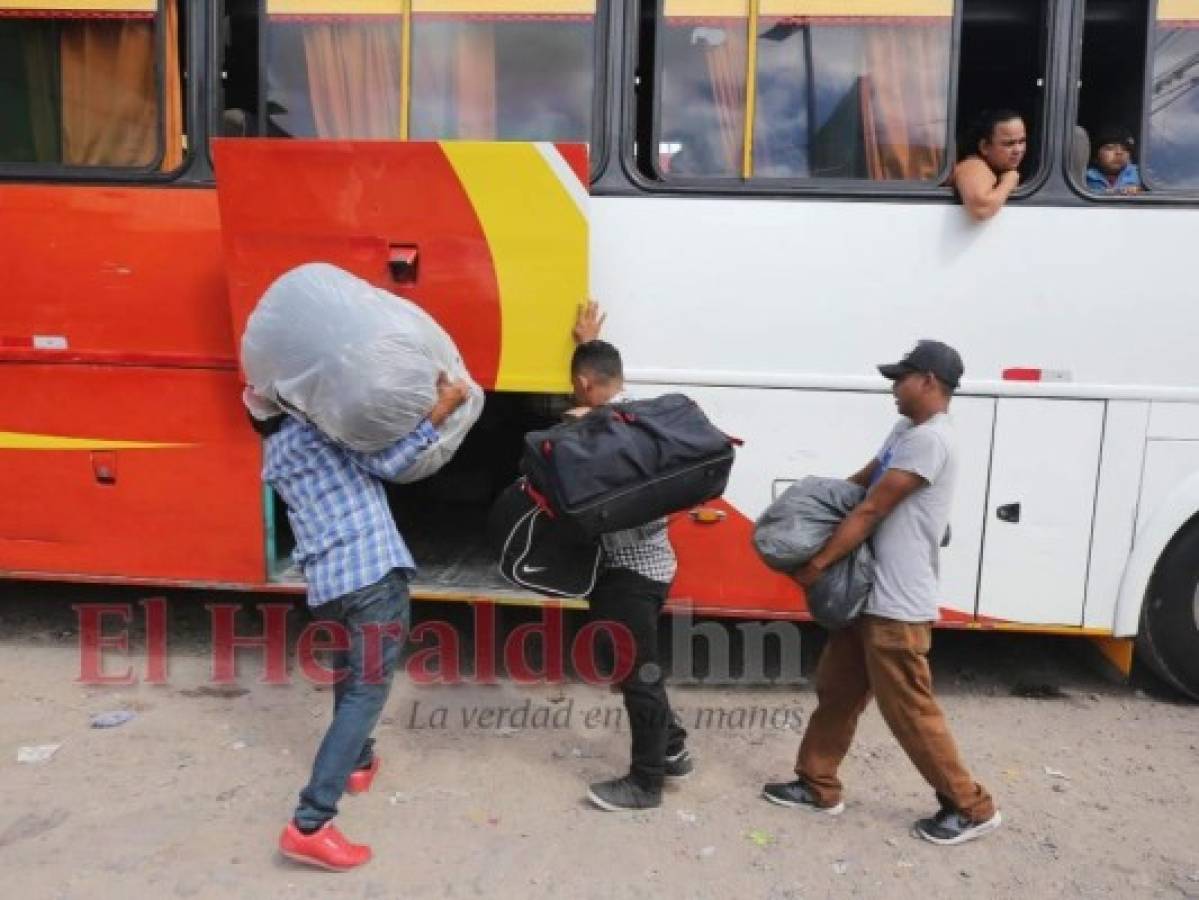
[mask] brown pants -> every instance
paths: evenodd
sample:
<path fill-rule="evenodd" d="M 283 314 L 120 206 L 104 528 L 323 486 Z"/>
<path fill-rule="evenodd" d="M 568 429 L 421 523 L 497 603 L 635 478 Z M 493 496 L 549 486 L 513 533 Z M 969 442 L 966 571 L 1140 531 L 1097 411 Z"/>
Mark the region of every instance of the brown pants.
<path fill-rule="evenodd" d="M 996 811 L 990 793 L 973 779 L 964 766 L 941 709 L 934 698 L 927 656 L 931 643 L 931 624 L 914 624 L 865 615 L 845 629 L 831 633 L 816 670 L 817 708 L 811 717 L 799 748 L 795 773 L 812 789 L 822 807 L 840 803 L 842 786 L 836 772 L 850 745 L 860 716 L 873 695 L 888 726 L 921 775 L 932 786 L 942 804 L 955 809 L 973 821 L 986 821 Z"/>

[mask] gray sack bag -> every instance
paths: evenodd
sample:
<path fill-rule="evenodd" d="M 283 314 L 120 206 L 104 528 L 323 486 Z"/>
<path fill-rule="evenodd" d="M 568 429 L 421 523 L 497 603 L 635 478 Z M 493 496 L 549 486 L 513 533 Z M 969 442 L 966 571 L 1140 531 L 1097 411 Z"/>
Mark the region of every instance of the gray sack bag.
<path fill-rule="evenodd" d="M 790 487 L 765 510 L 755 524 L 753 543 L 758 555 L 772 569 L 790 574 L 805 565 L 827 542 L 841 521 L 864 498 L 866 491 L 861 487 L 843 479 L 806 477 Z M 820 580 L 807 591 L 808 610 L 817 622 L 828 629 L 844 628 L 863 611 L 872 587 L 874 560 L 868 541 L 828 569 Z"/>

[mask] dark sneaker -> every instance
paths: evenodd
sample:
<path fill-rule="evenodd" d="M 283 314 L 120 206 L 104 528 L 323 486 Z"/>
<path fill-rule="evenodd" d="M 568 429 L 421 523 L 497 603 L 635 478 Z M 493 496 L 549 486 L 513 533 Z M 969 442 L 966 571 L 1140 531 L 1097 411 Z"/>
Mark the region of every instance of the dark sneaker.
<path fill-rule="evenodd" d="M 694 761 L 688 749 L 684 748 L 675 754 L 666 756 L 665 761 L 664 775 L 668 778 L 679 780 L 689 777 L 694 772 Z"/>
<path fill-rule="evenodd" d="M 918 820 L 913 827 L 913 834 L 938 845 L 956 845 L 978 838 L 1000 827 L 1003 818 L 997 810 L 990 819 L 982 822 L 972 822 L 956 810 L 943 808 L 932 817 Z"/>
<path fill-rule="evenodd" d="M 784 783 L 767 783 L 763 789 L 763 796 L 769 801 L 778 805 L 789 807 L 796 807 L 828 815 L 838 815 L 844 811 L 844 803 L 840 802 L 831 806 L 823 806 L 818 803 L 816 796 L 807 784 L 798 779 L 793 781 Z"/>
<path fill-rule="evenodd" d="M 599 808 L 609 811 L 631 811 L 655 808 L 661 806 L 661 791 L 652 791 L 640 786 L 629 776 L 589 785 L 588 799 Z"/>

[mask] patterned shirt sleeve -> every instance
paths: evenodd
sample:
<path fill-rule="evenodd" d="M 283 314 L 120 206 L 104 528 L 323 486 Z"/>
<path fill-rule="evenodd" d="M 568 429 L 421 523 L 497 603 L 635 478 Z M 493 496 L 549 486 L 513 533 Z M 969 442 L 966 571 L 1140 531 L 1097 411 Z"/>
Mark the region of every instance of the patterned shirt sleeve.
<path fill-rule="evenodd" d="M 383 450 L 368 454 L 347 449 L 346 453 L 349 459 L 360 468 L 383 480 L 393 481 L 414 463 L 423 451 L 435 443 L 439 437 L 439 433 L 428 419 L 424 419 L 411 433 Z"/>

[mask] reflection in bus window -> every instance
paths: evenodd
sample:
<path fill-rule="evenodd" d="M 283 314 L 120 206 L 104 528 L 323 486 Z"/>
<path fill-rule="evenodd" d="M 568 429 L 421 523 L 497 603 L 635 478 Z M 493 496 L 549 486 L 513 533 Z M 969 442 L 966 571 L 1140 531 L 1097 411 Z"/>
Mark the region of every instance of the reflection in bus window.
<path fill-rule="evenodd" d="M 687 15 L 695 0 L 667 0 L 664 32 L 660 138 L 663 170 L 671 175 L 749 175 L 762 178 L 811 178 L 936 180 L 944 170 L 948 131 L 952 2 L 922 3 L 908 15 L 897 1 L 894 19 L 868 15 L 860 2 L 841 3 L 834 18 L 820 12 L 811 0 L 774 0 L 762 3 L 756 30 L 756 81 L 751 172 L 744 171 L 742 156 L 746 111 L 746 4 L 729 0 L 726 17 L 711 17 L 706 3 L 704 19 Z M 681 148 L 669 154 L 666 145 Z"/>
<path fill-rule="evenodd" d="M 267 133 L 278 136 L 327 138 L 585 140 L 590 138 L 594 74 L 594 0 L 548 0 L 504 10 L 505 3 L 465 2 L 449 14 L 423 10 L 432 0 L 417 0 L 412 4 L 409 127 L 405 135 L 403 122 L 404 38 L 403 2 L 396 0 L 393 15 L 361 15 L 353 13 L 354 3 L 330 3 L 325 15 L 289 15 L 290 0 L 269 0 L 267 42 Z"/>
<path fill-rule="evenodd" d="M 754 140 L 754 175 L 767 176 L 931 181 L 939 178 L 945 163 L 948 126 L 952 5 L 946 2 L 943 16 L 916 16 L 889 23 L 886 19 L 829 21 L 800 15 L 762 20 L 758 39 L 758 104 Z M 803 0 L 793 3 L 802 13 Z"/>
<path fill-rule="evenodd" d="M 85 5 L 64 0 L 51 11 L 23 7 L 19 2 L 0 2 L 4 15 L 0 17 L 0 162 L 64 166 L 147 167 L 157 163 L 166 171 L 182 163 L 183 149 L 177 0 L 166 0 L 164 28 L 166 105 L 161 114 L 156 70 L 155 3 L 138 0 L 109 3 L 105 16 L 86 15 Z"/>
<path fill-rule="evenodd" d="M 590 138 L 594 72 L 594 18 L 590 2 L 580 12 L 515 20 L 508 16 L 414 15 L 411 126 L 412 139 L 442 138 L 519 140 L 586 141 Z"/>
<path fill-rule="evenodd" d="M 397 0 L 394 15 L 321 17 L 269 16 L 267 32 L 267 118 L 269 135 L 284 137 L 356 138 L 398 138 L 400 127 L 401 56 L 402 42 L 402 4 Z M 268 3 L 268 12 L 285 4 Z"/>
<path fill-rule="evenodd" d="M 748 3 L 730 0 L 723 16 L 694 16 L 687 0 L 667 0 L 661 43 L 661 91 L 659 101 L 659 167 L 664 174 L 682 177 L 737 176 L 741 171 L 746 102 L 746 42 Z"/>
<path fill-rule="evenodd" d="M 1153 58 L 1146 147 L 1147 182 L 1155 187 L 1176 188 L 1199 188 L 1199 155 L 1194 151 L 1199 144 L 1199 2 L 1192 0 L 1159 0 L 1157 21 L 1153 33 L 1151 48 Z"/>

